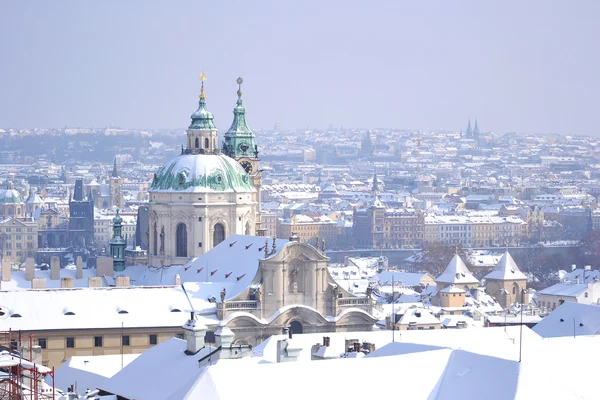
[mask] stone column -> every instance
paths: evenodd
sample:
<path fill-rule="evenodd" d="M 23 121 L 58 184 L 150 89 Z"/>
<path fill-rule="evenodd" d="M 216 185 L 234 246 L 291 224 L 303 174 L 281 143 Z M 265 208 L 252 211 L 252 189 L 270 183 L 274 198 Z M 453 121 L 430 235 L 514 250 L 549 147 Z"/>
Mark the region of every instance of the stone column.
<path fill-rule="evenodd" d="M 76 278 L 79 279 L 83 279 L 82 262 L 82 257 L 80 256 L 78 256 L 76 260 Z"/>
<path fill-rule="evenodd" d="M 2 260 L 2 281 L 6 282 L 11 280 L 12 261 L 12 257 L 10 256 L 5 256 Z"/>
<path fill-rule="evenodd" d="M 26 260 L 26 280 L 31 281 L 35 278 L 35 263 L 33 258 L 29 257 Z"/>
<path fill-rule="evenodd" d="M 52 256 L 50 265 L 51 271 L 51 280 L 59 280 L 60 278 L 60 259 L 56 256 Z"/>

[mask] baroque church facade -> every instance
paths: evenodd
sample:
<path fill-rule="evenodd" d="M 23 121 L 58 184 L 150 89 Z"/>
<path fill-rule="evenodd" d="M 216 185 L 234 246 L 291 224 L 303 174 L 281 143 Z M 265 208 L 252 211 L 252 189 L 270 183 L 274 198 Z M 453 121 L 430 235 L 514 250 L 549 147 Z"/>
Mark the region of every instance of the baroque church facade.
<path fill-rule="evenodd" d="M 213 115 L 207 108 L 204 87 L 205 75 L 201 74 L 202 85 L 198 108 L 191 116 L 191 123 L 187 131 L 186 148 L 182 148 L 181 154 L 171 159 L 155 174 L 149 191 L 150 199 L 148 208 L 149 220 L 148 232 L 149 264 L 155 267 L 159 267 L 186 263 L 190 258 L 200 256 L 234 234 L 254 235 L 257 230 L 261 180 L 260 176 L 258 150 L 253 133 L 247 125 L 241 90 L 242 79 L 238 78 L 237 100 L 232 125 L 225 135 L 223 149 L 219 149 L 219 138 Z"/>

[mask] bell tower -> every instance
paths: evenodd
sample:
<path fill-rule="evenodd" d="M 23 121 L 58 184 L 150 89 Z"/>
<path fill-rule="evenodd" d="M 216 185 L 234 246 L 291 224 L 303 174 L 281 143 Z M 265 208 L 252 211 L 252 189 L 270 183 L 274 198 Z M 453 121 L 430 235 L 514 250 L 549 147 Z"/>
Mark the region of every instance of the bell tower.
<path fill-rule="evenodd" d="M 240 77 L 236 81 L 238 86 L 236 107 L 233 110 L 234 117 L 231 126 L 224 135 L 223 152 L 226 155 L 236 160 L 252 178 L 253 185 L 256 190 L 256 201 L 258 205 L 257 209 L 260 213 L 261 205 L 260 193 L 261 181 L 261 177 L 259 152 L 255 140 L 255 135 L 249 127 L 246 121 L 246 111 L 243 105 L 241 86 L 244 80 Z M 260 224 L 258 216 L 256 224 Z"/>
<path fill-rule="evenodd" d="M 198 109 L 191 115 L 192 122 L 187 130 L 187 148 L 181 153 L 190 154 L 195 154 L 214 153 L 218 146 L 218 131 L 214 123 L 214 115 L 206 109 L 206 96 L 204 90 L 204 81 L 207 79 L 203 71 L 200 76 L 202 83 Z"/>

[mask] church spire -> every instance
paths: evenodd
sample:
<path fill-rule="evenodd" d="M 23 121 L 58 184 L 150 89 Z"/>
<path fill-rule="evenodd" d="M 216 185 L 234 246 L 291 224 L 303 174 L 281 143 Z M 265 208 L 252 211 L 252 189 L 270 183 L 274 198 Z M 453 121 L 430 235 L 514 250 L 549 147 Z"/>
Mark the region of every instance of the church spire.
<path fill-rule="evenodd" d="M 117 168 L 117 164 L 116 155 L 114 158 L 112 174 L 111 176 L 114 178 L 115 178 L 119 177 Z"/>
<path fill-rule="evenodd" d="M 473 132 L 472 131 L 470 118 L 469 117 L 468 124 L 468 125 L 465 136 L 467 137 L 465 138 L 471 138 Z"/>
<path fill-rule="evenodd" d="M 244 157 L 255 158 L 259 155 L 254 140 L 254 134 L 247 124 L 246 119 L 245 109 L 243 105 L 241 86 L 244 80 L 240 77 L 235 81 L 238 85 L 236 106 L 233 111 L 234 117 L 231 126 L 225 134 L 224 138 L 223 151 L 227 156 L 237 159 Z"/>
<path fill-rule="evenodd" d="M 214 123 L 214 117 L 212 113 L 207 110 L 206 105 L 206 97 L 204 87 L 204 82 L 206 78 L 205 74 L 202 72 L 200 76 L 201 84 L 201 92 L 199 98 L 199 104 L 198 108 L 191 116 L 192 122 L 188 129 L 193 129 L 198 130 L 202 129 L 207 130 L 216 130 Z"/>

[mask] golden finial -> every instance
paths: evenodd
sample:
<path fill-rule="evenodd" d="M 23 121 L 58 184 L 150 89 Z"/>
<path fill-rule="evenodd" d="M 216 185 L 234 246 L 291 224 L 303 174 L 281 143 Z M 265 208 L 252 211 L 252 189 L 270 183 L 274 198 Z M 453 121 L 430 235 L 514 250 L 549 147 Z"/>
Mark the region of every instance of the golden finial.
<path fill-rule="evenodd" d="M 238 77 L 236 81 L 238 85 L 238 89 L 237 93 L 238 97 L 241 97 L 242 93 L 241 88 L 241 84 L 243 83 L 243 79 L 240 77 Z"/>
<path fill-rule="evenodd" d="M 203 71 L 202 71 L 200 75 L 200 80 L 202 81 L 201 92 L 200 96 L 198 97 L 201 99 L 205 99 L 206 97 L 204 91 L 204 82 L 206 79 L 206 77 Z"/>

